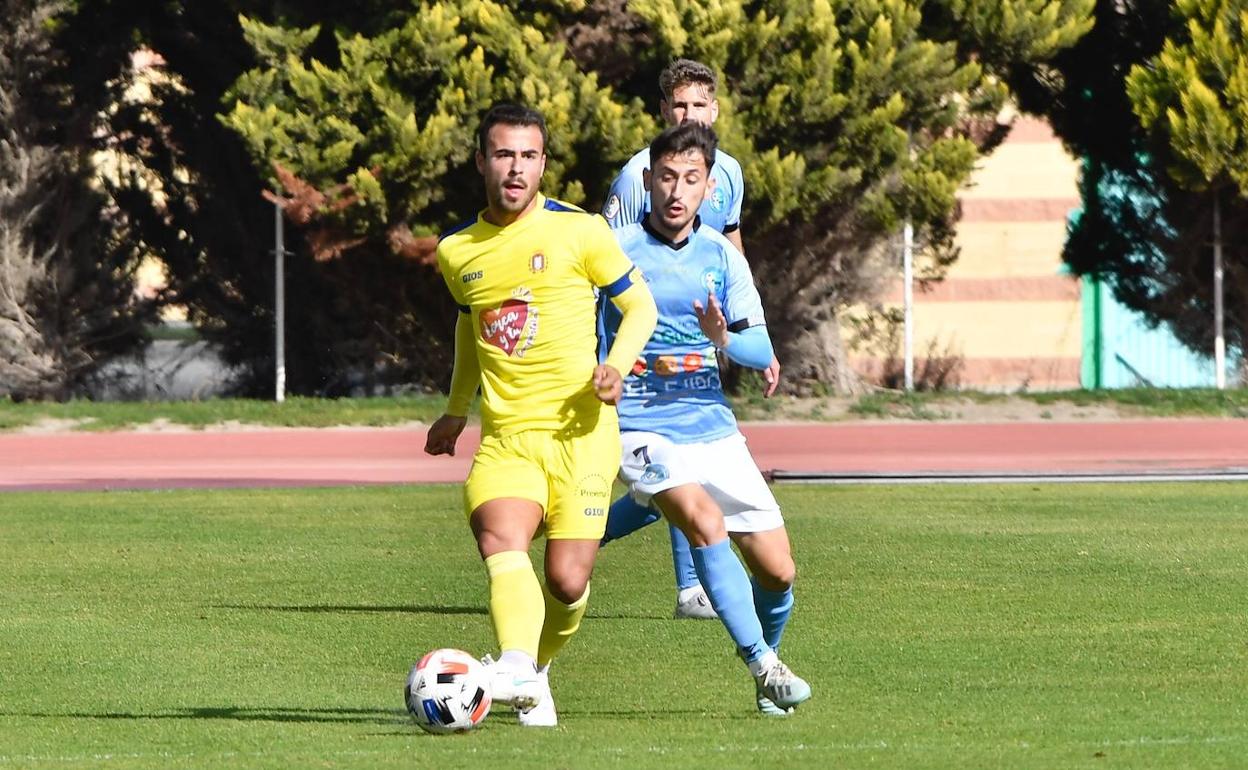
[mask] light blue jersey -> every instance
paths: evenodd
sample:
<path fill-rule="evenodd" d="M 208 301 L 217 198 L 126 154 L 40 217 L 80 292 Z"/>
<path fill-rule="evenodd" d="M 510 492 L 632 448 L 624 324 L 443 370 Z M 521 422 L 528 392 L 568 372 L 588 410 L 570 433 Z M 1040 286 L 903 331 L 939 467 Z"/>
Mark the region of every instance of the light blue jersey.
<path fill-rule="evenodd" d="M 712 289 L 732 333 L 766 325 L 761 301 L 745 257 L 720 233 L 697 222 L 688 239 L 673 245 L 645 221 L 614 231 L 622 249 L 644 275 L 656 303 L 660 317 L 655 331 L 623 385 L 623 396 L 618 409 L 621 431 L 650 431 L 664 436 L 676 443 L 705 442 L 737 433 L 737 423 L 723 392 L 716 349 L 700 329 L 693 307 L 694 299 L 706 306 L 708 289 Z M 603 303 L 604 344 L 609 348 L 621 316 L 611 303 Z"/>
<path fill-rule="evenodd" d="M 708 198 L 701 205 L 698 212 L 702 223 L 722 233 L 731 232 L 739 228 L 744 191 L 744 184 L 741 166 L 737 160 L 722 150 L 717 150 L 711 172 L 715 186 Z M 612 184 L 602 213 L 613 229 L 619 228 L 644 221 L 650 207 L 649 193 L 644 189 L 642 172 L 650 166 L 648 146 L 635 154 L 623 168 Z"/>

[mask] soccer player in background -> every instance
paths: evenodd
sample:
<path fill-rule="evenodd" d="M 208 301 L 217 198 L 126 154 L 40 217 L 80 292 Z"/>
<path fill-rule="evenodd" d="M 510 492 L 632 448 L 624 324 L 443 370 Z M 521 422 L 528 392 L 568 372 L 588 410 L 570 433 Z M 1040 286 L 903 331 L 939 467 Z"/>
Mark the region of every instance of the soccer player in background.
<path fill-rule="evenodd" d="M 670 127 L 690 121 L 712 126 L 718 118 L 717 77 L 707 65 L 687 59 L 677 59 L 665 68 L 659 78 L 661 116 Z M 718 150 L 712 171 L 715 182 L 698 211 L 702 224 L 722 232 L 740 253 L 744 253 L 740 227 L 741 210 L 744 197 L 744 180 L 739 162 L 729 154 Z M 649 209 L 649 194 L 643 183 L 643 175 L 650 165 L 649 150 L 647 146 L 638 151 L 625 165 L 610 187 L 603 213 L 613 229 L 643 222 Z M 678 528 L 669 524 L 677 593 L 675 617 L 713 619 L 717 616 L 696 576 L 689 544 Z M 611 509 L 604 543 L 623 537 L 657 520 L 660 514 L 651 507 L 641 506 L 626 497 L 616 502 Z M 780 365 L 774 355 L 764 371 L 765 382 L 764 397 L 771 397 L 779 382 Z"/>
<path fill-rule="evenodd" d="M 438 268 L 460 310 L 456 323 L 454 364 L 446 412 L 430 427 L 424 450 L 431 455 L 453 454 L 478 387 L 482 394 L 482 439 L 464 488 L 465 510 L 488 576 L 490 614 L 500 651 L 497 662 L 487 655 L 494 701 L 515 706 L 524 725 L 555 724 L 547 665 L 578 628 L 587 606 L 591 575 L 620 458 L 620 436 L 616 408 L 623 379 L 655 327 L 656 309 L 647 287 L 601 217 L 543 196 L 538 190 L 545 166 L 546 128 L 542 114 L 520 105 L 500 104 L 488 110 L 478 129 L 476 163 L 484 182 L 487 207 L 474 219 L 444 234 L 437 247 Z M 603 364 L 598 363 L 595 288 L 624 318 Z M 529 560 L 530 543 L 540 529 L 547 535 L 543 586 Z M 544 701 L 552 703 L 548 710 L 533 708 Z"/>
<path fill-rule="evenodd" d="M 719 364 L 723 356 L 754 369 L 766 368 L 773 355 L 759 296 L 745 258 L 726 237 L 699 220 L 699 206 L 714 190 L 713 166 L 718 141 L 712 129 L 698 122 L 687 122 L 664 131 L 650 146 L 645 182 L 652 204 L 644 222 L 615 230 L 622 248 L 645 277 L 658 307 L 660 321 L 625 381 L 619 409 L 622 434 L 621 480 L 628 484 L 630 496 L 643 505 L 653 502 L 690 541 L 696 573 L 755 681 L 757 707 L 765 714 L 783 715 L 812 695 L 809 685 L 790 671 L 776 653 L 792 610 L 795 568 L 783 519 L 777 503 L 750 454 L 721 386 Z M 605 340 L 613 343 L 624 319 L 614 308 L 603 307 Z M 754 577 L 752 581 L 730 545 L 735 542 Z"/>

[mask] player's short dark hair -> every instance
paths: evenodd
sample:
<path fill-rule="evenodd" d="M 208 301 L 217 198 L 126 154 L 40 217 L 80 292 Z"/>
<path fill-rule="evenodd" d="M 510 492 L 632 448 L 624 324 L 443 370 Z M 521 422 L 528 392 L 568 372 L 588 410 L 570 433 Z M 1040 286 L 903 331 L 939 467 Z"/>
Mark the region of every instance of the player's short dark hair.
<path fill-rule="evenodd" d="M 708 172 L 714 164 L 718 141 L 717 136 L 713 129 L 700 123 L 691 121 L 668 128 L 652 141 L 649 148 L 650 166 L 652 170 L 656 166 L 659 159 L 667 155 L 681 155 L 694 149 L 702 152 Z"/>
<path fill-rule="evenodd" d="M 676 89 L 685 86 L 697 84 L 706 86 L 709 95 L 714 98 L 717 88 L 717 76 L 711 68 L 699 62 L 683 58 L 674 60 L 661 73 L 659 79 L 659 86 L 664 100 L 670 102 Z"/>
<path fill-rule="evenodd" d="M 542 139 L 542 149 L 544 153 L 548 139 L 548 134 L 546 125 L 543 115 L 537 110 L 520 104 L 509 102 L 501 102 L 493 105 L 484 115 L 477 131 L 478 150 L 484 154 L 489 131 L 496 125 L 519 126 L 523 127 L 534 126 L 539 128 Z"/>

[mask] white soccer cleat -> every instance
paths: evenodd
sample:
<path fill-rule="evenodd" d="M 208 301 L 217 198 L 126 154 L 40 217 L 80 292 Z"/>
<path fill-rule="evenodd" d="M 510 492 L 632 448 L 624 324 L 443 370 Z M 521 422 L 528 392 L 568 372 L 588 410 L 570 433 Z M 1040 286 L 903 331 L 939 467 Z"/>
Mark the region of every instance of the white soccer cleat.
<path fill-rule="evenodd" d="M 756 698 L 756 703 L 759 712 L 764 715 L 774 717 L 785 717 L 791 715 L 794 711 L 794 707 L 790 706 L 785 710 L 776 705 L 765 693 L 761 685 L 755 682 Z"/>
<path fill-rule="evenodd" d="M 492 691 L 491 695 L 494 702 L 512 706 L 521 711 L 526 711 L 535 707 L 542 700 L 544 684 L 535 667 L 531 668 L 510 666 L 502 661 L 496 661 L 487 654 L 481 661 L 488 671 Z"/>
<path fill-rule="evenodd" d="M 556 710 L 549 684 L 549 664 L 539 669 L 538 674 L 543 690 L 541 699 L 534 707 L 526 711 L 522 710 L 518 712 L 519 723 L 523 726 L 530 727 L 552 727 L 557 726 L 558 722 Z"/>
<path fill-rule="evenodd" d="M 783 710 L 789 710 L 810 698 L 812 693 L 808 683 L 796 675 L 782 662 L 778 658 L 755 677 L 757 689 L 762 697 L 770 701 L 773 707 Z M 763 711 L 763 705 L 760 699 L 758 708 Z"/>
<path fill-rule="evenodd" d="M 699 585 L 694 592 L 683 600 L 678 596 L 674 614 L 675 619 L 718 619 L 719 617 L 704 589 Z"/>

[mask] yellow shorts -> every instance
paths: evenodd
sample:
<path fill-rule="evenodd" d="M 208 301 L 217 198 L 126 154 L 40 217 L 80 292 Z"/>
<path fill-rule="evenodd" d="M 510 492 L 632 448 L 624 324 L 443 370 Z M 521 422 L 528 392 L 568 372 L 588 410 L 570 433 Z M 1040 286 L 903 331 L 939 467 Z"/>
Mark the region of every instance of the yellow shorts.
<path fill-rule="evenodd" d="M 464 488 L 465 505 L 468 515 L 485 502 L 498 498 L 511 497 L 533 500 L 542 506 L 544 527 L 548 539 L 601 539 L 604 533 L 612 486 L 620 461 L 620 433 L 613 419 L 588 432 L 572 435 L 563 431 L 530 430 L 504 436 L 483 436 Z"/>

